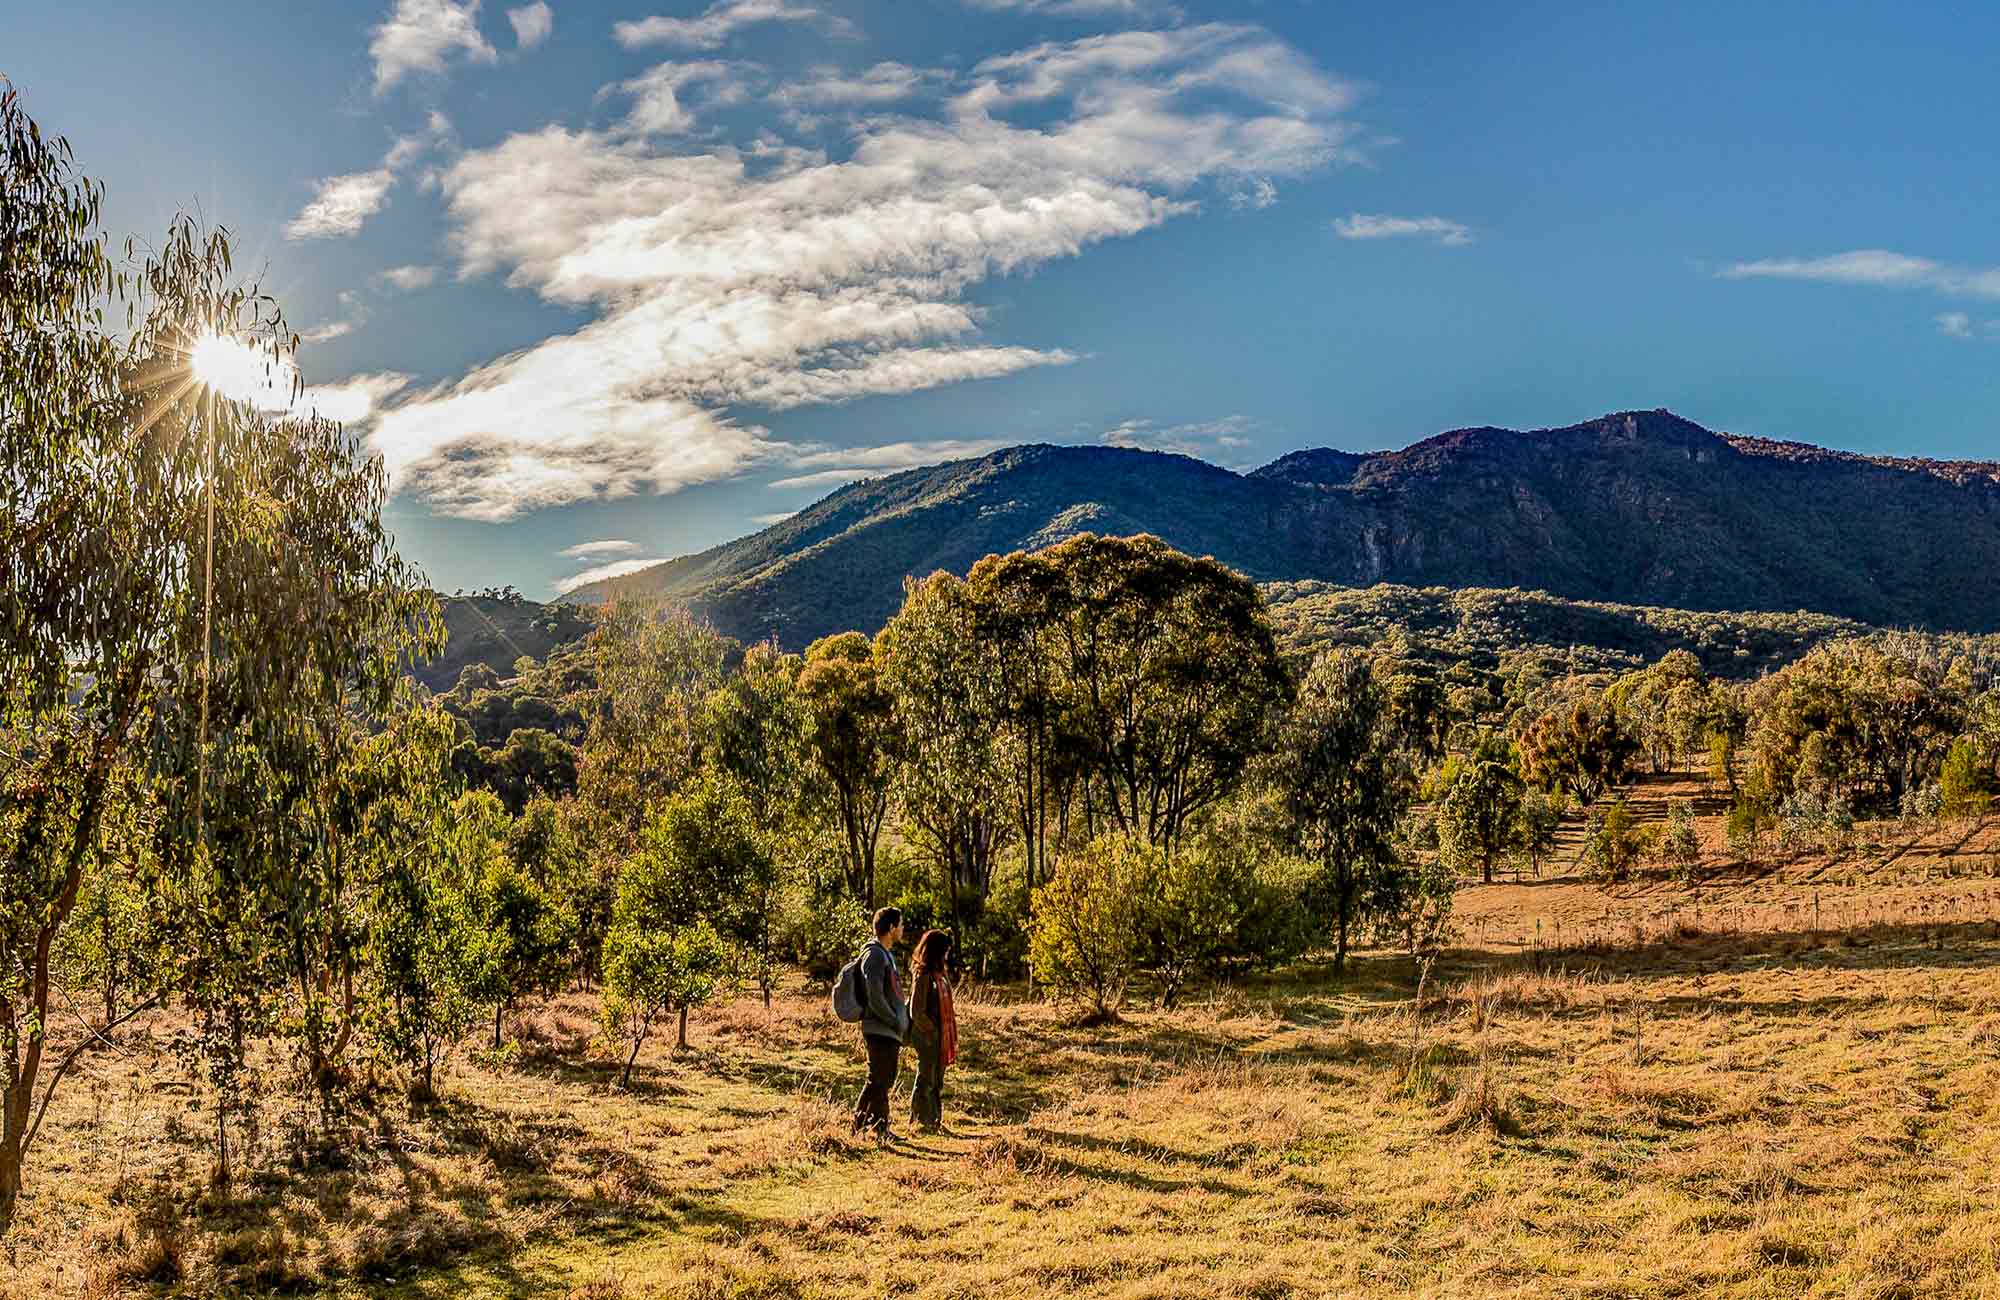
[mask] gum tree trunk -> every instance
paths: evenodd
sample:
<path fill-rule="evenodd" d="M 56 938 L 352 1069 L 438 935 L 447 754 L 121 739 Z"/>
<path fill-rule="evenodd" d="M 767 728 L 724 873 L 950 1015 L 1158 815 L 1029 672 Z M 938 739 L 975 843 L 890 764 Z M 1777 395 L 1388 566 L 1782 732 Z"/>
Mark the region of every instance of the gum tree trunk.
<path fill-rule="evenodd" d="M 22 1127 L 16 1120 L 25 1117 L 26 1106 L 15 1104 L 26 1099 L 25 1088 L 17 1099 L 16 1090 L 9 1089 L 0 1101 L 0 1109 L 4 1109 L 4 1137 L 0 1137 L 0 1240 L 4 1240 L 12 1224 L 21 1187 L 22 1169 Z"/>

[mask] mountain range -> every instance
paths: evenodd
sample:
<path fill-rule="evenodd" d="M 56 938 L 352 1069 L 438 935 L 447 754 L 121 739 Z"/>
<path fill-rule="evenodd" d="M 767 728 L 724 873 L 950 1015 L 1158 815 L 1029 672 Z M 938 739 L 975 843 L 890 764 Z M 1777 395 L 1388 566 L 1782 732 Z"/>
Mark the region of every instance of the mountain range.
<path fill-rule="evenodd" d="M 985 554 L 1048 546 L 1077 533 L 1154 533 L 1181 550 L 1217 557 L 1258 581 L 1532 589 L 1565 598 L 1706 611 L 1809 611 L 1874 625 L 1988 633 L 2000 629 L 2000 464 L 1881 458 L 1715 432 L 1663 410 L 1614 414 L 1573 426 L 1527 432 L 1488 427 L 1451 430 L 1398 451 L 1301 450 L 1243 474 L 1183 455 L 1113 447 L 1032 445 L 853 483 L 761 533 L 573 591 L 570 602 L 662 597 L 684 603 L 744 641 L 771 638 L 794 650 L 832 631 L 877 629 L 899 606 L 904 577 L 944 568 L 961 574 Z"/>

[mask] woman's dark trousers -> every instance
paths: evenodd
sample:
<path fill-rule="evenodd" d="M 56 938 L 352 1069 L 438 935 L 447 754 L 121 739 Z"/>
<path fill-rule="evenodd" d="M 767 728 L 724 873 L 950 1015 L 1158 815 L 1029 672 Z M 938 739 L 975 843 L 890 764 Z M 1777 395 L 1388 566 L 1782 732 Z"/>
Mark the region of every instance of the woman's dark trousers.
<path fill-rule="evenodd" d="M 912 1098 L 912 1116 L 915 1123 L 924 1128 L 941 1127 L 941 1105 L 944 1073 L 942 1040 L 919 1034 L 913 1041 L 919 1066 Z"/>

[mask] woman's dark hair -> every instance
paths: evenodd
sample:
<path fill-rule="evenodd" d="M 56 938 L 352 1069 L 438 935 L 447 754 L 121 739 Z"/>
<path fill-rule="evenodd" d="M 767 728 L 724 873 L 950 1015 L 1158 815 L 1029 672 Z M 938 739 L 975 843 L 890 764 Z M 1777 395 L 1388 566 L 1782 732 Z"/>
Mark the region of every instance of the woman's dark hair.
<path fill-rule="evenodd" d="M 924 933 L 916 946 L 912 966 L 913 986 L 931 971 L 942 971 L 954 941 L 948 933 L 933 928 Z"/>
<path fill-rule="evenodd" d="M 885 907 L 875 913 L 872 922 L 876 936 L 880 937 L 896 927 L 903 919 L 900 909 L 893 907 Z"/>

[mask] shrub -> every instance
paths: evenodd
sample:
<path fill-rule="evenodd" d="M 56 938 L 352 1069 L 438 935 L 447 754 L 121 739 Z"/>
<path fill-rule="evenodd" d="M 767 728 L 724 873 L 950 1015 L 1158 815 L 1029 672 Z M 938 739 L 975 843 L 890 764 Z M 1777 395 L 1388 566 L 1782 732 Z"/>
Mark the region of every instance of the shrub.
<path fill-rule="evenodd" d="M 1772 816 L 1762 803 L 1745 795 L 1738 797 L 1727 818 L 1725 834 L 1731 852 L 1739 862 L 1754 864 L 1760 858 L 1763 839 L 1770 826 Z"/>
<path fill-rule="evenodd" d="M 1523 792 L 1520 815 L 1522 835 L 1521 846 L 1529 858 L 1534 873 L 1539 877 L 1544 859 L 1555 848 L 1562 821 L 1569 809 L 1568 796 L 1560 791 L 1546 791 L 1532 787 Z"/>
<path fill-rule="evenodd" d="M 761 966 L 769 892 L 753 887 L 769 871 L 769 852 L 754 831 L 745 801 L 720 781 L 707 776 L 663 803 L 645 825 L 638 850 L 620 876 L 612 927 L 605 940 L 606 1027 L 631 1042 L 624 1073 L 626 1082 L 655 1017 L 668 1010 L 678 1013 L 677 1047 L 685 1049 L 688 1012 L 711 999 L 730 973 L 732 951 L 724 936 L 725 928 L 746 956 Z M 764 905 L 755 916 L 747 908 L 753 897 Z"/>
<path fill-rule="evenodd" d="M 1958 820 L 1985 816 L 1992 801 L 1987 785 L 1988 769 L 1986 757 L 1971 737 L 1959 737 L 1952 745 L 1944 761 L 1938 785 L 1940 815 L 1946 819 Z"/>
<path fill-rule="evenodd" d="M 857 936 L 867 933 L 868 917 L 858 902 L 841 890 L 818 889 L 812 881 L 792 881 L 780 895 L 775 922 L 775 943 L 813 977 L 830 977 L 854 954 L 858 943 Z"/>
<path fill-rule="evenodd" d="M 1272 854 L 1259 857 L 1247 885 L 1238 917 L 1233 955 L 1251 964 L 1267 968 L 1298 960 L 1324 937 L 1305 901 L 1318 877 L 1316 863 L 1293 855 Z"/>
<path fill-rule="evenodd" d="M 1198 837 L 1174 856 L 1157 858 L 1148 873 L 1142 903 L 1142 939 L 1159 980 L 1161 1006 L 1171 1006 L 1191 976 L 1213 969 L 1234 943 L 1255 862 L 1240 846 L 1215 837 Z"/>
<path fill-rule="evenodd" d="M 1661 856 L 1675 880 L 1691 884 L 1699 881 L 1702 858 L 1702 850 L 1696 828 L 1692 805 L 1687 800 L 1675 800 L 1671 805 L 1660 847 Z"/>
<path fill-rule="evenodd" d="M 964 960 L 983 978 L 1003 979 L 1017 976 L 1027 969 L 1029 960 L 1029 917 L 1031 898 L 1016 862 L 1014 872 L 1004 872 L 996 879 L 977 923 L 964 939 Z"/>
<path fill-rule="evenodd" d="M 606 1029 L 629 1046 L 620 1082 L 629 1087 L 632 1069 L 657 1017 L 669 1011 L 678 1012 L 677 1049 L 686 1049 L 687 1011 L 710 1000 L 725 981 L 730 967 L 728 949 L 713 927 L 705 920 L 672 929 L 650 929 L 641 919 L 625 918 L 615 923 L 605 943 L 605 1017 Z"/>
<path fill-rule="evenodd" d="M 1944 811 L 1944 799 L 1942 789 L 1938 783 L 1925 783 L 1907 788 L 1902 798 L 1899 811 L 1902 822 L 1920 825 L 1930 825 L 1939 821 Z"/>
<path fill-rule="evenodd" d="M 1151 877 L 1164 859 L 1159 851 L 1146 843 L 1118 835 L 1107 835 L 1059 862 L 1051 878 L 1035 890 L 1032 903 L 1030 957 L 1035 978 L 1056 996 L 1089 1005 L 1097 1017 L 1115 1016 L 1140 953 L 1143 899 Z"/>
<path fill-rule="evenodd" d="M 1733 792 L 1739 784 L 1739 746 L 1736 738 L 1725 732 L 1717 732 L 1709 738 L 1709 779 L 1712 783 L 1724 785 Z"/>
<path fill-rule="evenodd" d="M 505 854 L 491 794 L 476 791 L 435 812 L 438 820 L 413 850 L 399 857 L 381 884 L 371 919 L 370 949 L 377 996 L 373 1012 L 377 1038 L 392 1058 L 416 1072 L 412 1094 L 425 1098 L 434 1094 L 434 1069 L 490 1003 L 502 954 L 500 936 L 489 929 L 478 887 L 488 862 Z"/>
<path fill-rule="evenodd" d="M 1596 880 L 1606 883 L 1625 880 L 1634 864 L 1653 848 L 1658 832 L 1639 827 L 1626 802 L 1620 798 L 1591 816 L 1583 857 L 1587 872 Z"/>
<path fill-rule="evenodd" d="M 1801 788 L 1789 795 L 1777 811 L 1781 840 L 1789 848 L 1817 847 L 1827 852 L 1832 852 L 1845 845 L 1852 835 L 1855 823 L 1853 809 L 1844 799 L 1817 789 Z"/>

